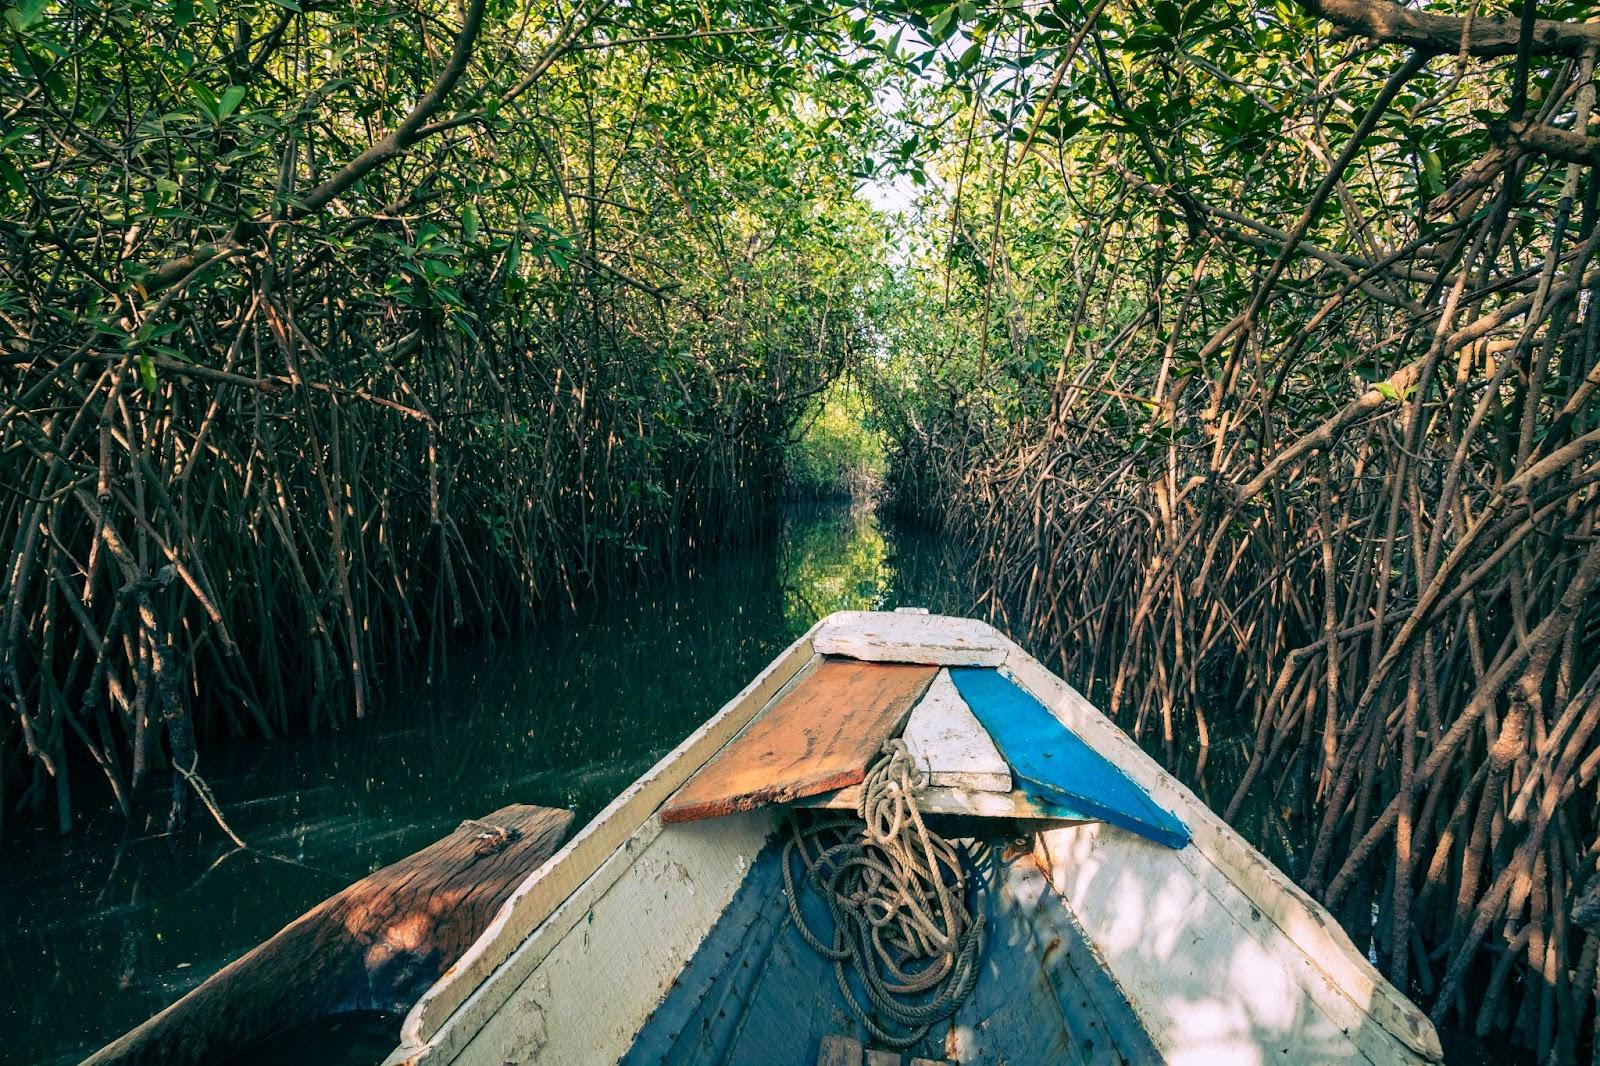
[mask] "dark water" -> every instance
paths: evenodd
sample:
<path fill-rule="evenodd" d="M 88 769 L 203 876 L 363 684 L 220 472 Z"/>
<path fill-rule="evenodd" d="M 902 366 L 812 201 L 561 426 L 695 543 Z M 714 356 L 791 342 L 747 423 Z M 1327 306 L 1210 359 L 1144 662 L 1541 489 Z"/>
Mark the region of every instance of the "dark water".
<path fill-rule="evenodd" d="M 220 747 L 204 752 L 201 765 L 230 822 L 253 850 L 236 851 L 199 811 L 192 828 L 176 838 L 104 815 L 63 839 L 46 828 L 18 828 L 0 849 L 0 1063 L 70 1063 L 156 1012 L 316 902 L 366 874 L 421 848 L 461 822 L 513 802 L 572 807 L 582 823 L 712 713 L 816 618 L 833 610 L 918 605 L 959 608 L 936 542 L 883 528 L 872 514 L 814 507 L 790 512 L 775 543 L 700 562 L 686 575 L 607 600 L 569 621 L 536 629 L 515 641 L 457 650 L 446 682 L 396 698 L 364 722 L 337 733 Z"/>

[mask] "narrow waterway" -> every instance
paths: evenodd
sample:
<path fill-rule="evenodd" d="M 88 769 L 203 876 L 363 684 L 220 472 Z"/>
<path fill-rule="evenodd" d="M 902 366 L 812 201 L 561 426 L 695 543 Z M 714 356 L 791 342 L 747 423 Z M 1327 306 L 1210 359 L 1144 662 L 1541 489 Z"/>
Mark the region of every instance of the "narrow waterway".
<path fill-rule="evenodd" d="M 364 722 L 336 733 L 216 747 L 203 753 L 203 767 L 231 823 L 252 849 L 236 850 L 199 812 L 194 827 L 177 837 L 130 827 L 114 814 L 97 817 L 65 839 L 41 826 L 7 828 L 0 867 L 0 1062 L 70 1063 L 158 1010 L 322 898 L 446 833 L 462 820 L 517 802 L 574 808 L 580 824 L 697 726 L 816 618 L 833 610 L 914 604 L 961 610 L 959 587 L 933 540 L 884 527 L 870 512 L 834 507 L 790 510 L 774 542 L 697 563 L 690 571 L 592 606 L 574 619 L 532 629 L 521 638 L 457 650 L 444 683 L 400 695 Z"/>

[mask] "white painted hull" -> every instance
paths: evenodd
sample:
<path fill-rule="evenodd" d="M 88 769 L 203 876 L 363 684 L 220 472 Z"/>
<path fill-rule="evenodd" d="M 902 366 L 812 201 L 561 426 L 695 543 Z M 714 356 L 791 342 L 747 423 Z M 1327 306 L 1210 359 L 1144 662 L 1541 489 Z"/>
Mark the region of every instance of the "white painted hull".
<path fill-rule="evenodd" d="M 626 1052 L 732 899 L 779 820 L 772 809 L 664 827 L 655 812 L 692 774 L 820 658 L 816 646 L 882 660 L 933 654 L 941 665 L 995 665 L 1189 827 L 1194 842 L 1176 851 L 1099 822 L 1039 832 L 1034 855 L 1010 864 L 1005 887 L 1010 906 L 1026 909 L 1045 960 L 1054 949 L 1046 929 L 1084 942 L 1073 966 L 1092 960 L 1102 986 L 1123 1000 L 1112 1013 L 1143 1030 L 1145 1054 L 1117 1055 L 1115 1038 L 1072 1052 L 1076 1061 L 1160 1060 L 1175 1063 L 1409 1064 L 1439 1060 L 1438 1039 L 1425 1017 L 1378 974 L 1329 915 L 1077 693 L 1006 638 L 981 623 L 928 616 L 840 614 L 814 626 L 700 729 L 613 802 L 511 897 L 488 932 L 411 1010 L 389 1064 L 500 1066 L 506 1063 L 611 1063 Z M 834 990 L 820 987 L 795 993 L 827 997 Z"/>

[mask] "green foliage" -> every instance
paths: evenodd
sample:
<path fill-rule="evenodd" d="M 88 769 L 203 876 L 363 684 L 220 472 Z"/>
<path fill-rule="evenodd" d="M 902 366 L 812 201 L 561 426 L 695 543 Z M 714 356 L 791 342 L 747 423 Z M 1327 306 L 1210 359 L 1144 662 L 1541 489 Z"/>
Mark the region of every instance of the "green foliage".
<path fill-rule="evenodd" d="M 9 803 L 30 760 L 46 777 L 82 744 L 125 809 L 137 801 L 137 784 L 172 759 L 190 762 L 194 732 L 278 734 L 366 713 L 376 681 L 442 667 L 452 630 L 510 625 L 521 612 L 565 604 L 672 551 L 729 542 L 764 522 L 783 484 L 785 446 L 804 406 L 864 343 L 867 324 L 851 305 L 877 272 L 883 235 L 853 176 L 880 141 L 875 72 L 859 64 L 865 23 L 837 4 L 741 2 L 577 6 L 444 0 L 301 4 L 276 1 L 26 0 L 6 10 L 0 71 L 0 463 L 0 535 L 22 555 L 0 599 L 0 771 Z M 72 793 L 61 784 L 57 814 L 69 825 Z"/>
<path fill-rule="evenodd" d="M 1592 869 L 1599 826 L 1591 792 L 1600 739 L 1562 729 L 1595 711 L 1590 693 L 1600 673 L 1596 441 L 1580 437 L 1600 406 L 1596 271 L 1600 224 L 1592 47 L 1518 57 L 1472 28 L 1515 9 L 1436 0 L 1406 10 L 1462 18 L 1423 54 L 1395 44 L 1381 5 L 1341 4 L 1339 32 L 1317 22 L 1311 2 L 1161 1 L 944 9 L 900 51 L 926 77 L 893 120 L 926 174 L 893 271 L 874 293 L 878 348 L 863 370 L 889 443 L 888 483 L 896 505 L 981 558 L 974 597 L 1083 685 L 1136 736 L 1150 733 L 1171 760 L 1181 744 L 1246 751 L 1226 810 L 1259 842 L 1299 848 L 1295 873 L 1336 912 L 1400 987 L 1424 996 L 1436 1019 L 1517 1039 L 1543 1060 L 1576 1061 L 1593 1026 L 1594 999 L 1548 978 L 1589 968 L 1597 941 L 1569 939 L 1564 917 Z M 1534 40 L 1574 39 L 1590 9 L 1544 4 Z M 1585 137 L 1586 154 L 1550 153 L 1512 135 L 1515 120 L 1531 116 L 1545 138 Z"/>
<path fill-rule="evenodd" d="M 1596 744 L 1573 729 L 1594 665 L 1594 570 L 1597 203 L 1589 135 L 1594 83 L 1584 54 L 1456 57 L 1453 37 L 1427 62 L 1334 38 L 1300 3 L 1173 0 L 1096 5 L 726 0 L 568 6 L 499 0 L 294 3 L 287 0 L 18 0 L 4 10 L 0 66 L 0 433 L 0 536 L 14 547 L 0 604 L 0 776 L 71 823 L 66 760 L 85 748 L 125 809 L 152 771 L 192 763 L 198 731 L 278 733 L 366 712 L 374 679 L 416 659 L 441 667 L 453 628 L 506 626 L 523 610 L 566 602 L 662 553 L 726 542 L 761 522 L 782 490 L 821 496 L 886 475 L 901 509 L 960 532 L 986 562 L 983 601 L 1062 650 L 1138 732 L 1159 714 L 1166 740 L 1205 728 L 1205 701 L 1248 709 L 1258 743 L 1239 795 L 1272 777 L 1318 828 L 1307 879 L 1372 925 L 1397 982 L 1424 966 L 1446 1012 L 1465 973 L 1489 969 L 1536 994 L 1580 957 L 1577 936 L 1551 926 L 1593 856 L 1594 806 L 1579 808 Z M 1571 1043 L 1594 1007 L 1560 983 L 1554 996 L 1463 1022 L 1539 1028 L 1534 1044 Z M 863 179 L 917 190 L 912 211 L 891 227 L 859 195 Z M 1455 868 L 1531 889 L 1514 898 L 1470 882 L 1445 909 L 1434 873 Z M 1530 116 L 1577 162 L 1506 139 Z M 1490 965 L 1484 937 L 1527 921 L 1544 923 Z M 1435 0 L 1427 12 L 1491 17 L 1506 10 Z M 1564 0 L 1539 16 L 1575 20 L 1588 9 Z"/>
<path fill-rule="evenodd" d="M 861 499 L 871 497 L 882 477 L 885 460 L 883 443 L 865 396 L 846 381 L 838 381 L 809 402 L 798 436 L 786 449 L 787 494 L 792 498 L 816 500 L 849 497 Z"/>

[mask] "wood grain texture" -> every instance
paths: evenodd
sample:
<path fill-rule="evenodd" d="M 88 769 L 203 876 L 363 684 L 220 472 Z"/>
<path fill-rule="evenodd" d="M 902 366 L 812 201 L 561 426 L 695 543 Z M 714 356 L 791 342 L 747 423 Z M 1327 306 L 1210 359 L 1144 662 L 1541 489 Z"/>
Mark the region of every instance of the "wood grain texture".
<path fill-rule="evenodd" d="M 358 1010 L 398 1013 L 409 1008 L 473 943 L 517 884 L 558 849 L 574 817 L 570 811 L 514 804 L 467 824 L 426 848 L 359 881 L 320 904 L 210 978 L 161 1013 L 92 1056 L 89 1064 L 170 1064 L 218 1062 L 271 1035 L 312 1020 Z M 483 837 L 485 825 L 508 829 L 507 837 Z"/>
<path fill-rule="evenodd" d="M 1033 823 L 1048 823 L 1053 826 L 1081 824 L 1098 819 L 1075 808 L 1032 796 L 1020 790 L 1002 793 L 933 786 L 925 788 L 917 795 L 917 807 L 923 814 L 960 816 L 995 819 L 1012 819 Z M 794 801 L 795 806 L 834 810 L 857 810 L 860 804 L 861 785 L 855 785 Z"/>
<path fill-rule="evenodd" d="M 863 1050 L 861 1043 L 853 1038 L 836 1035 L 823 1037 L 815 1066 L 862 1066 Z"/>
<path fill-rule="evenodd" d="M 964 702 L 946 670 L 941 670 L 924 697 L 913 710 L 903 733 L 908 752 L 924 785 L 991 792 L 1008 793 L 1012 790 L 1012 777 L 1008 765 L 983 727 Z"/>
<path fill-rule="evenodd" d="M 1054 890 L 1138 1015 L 1165 1062 L 1203 1060 L 1206 1052 L 1219 1046 L 1237 1049 L 1235 1059 L 1291 1066 L 1319 1066 L 1330 1063 L 1418 1066 L 1423 1060 L 1384 1031 L 1373 1012 L 1375 1002 L 1361 1003 L 1344 994 L 1321 962 L 1288 943 L 1269 915 L 1252 904 L 1198 846 L 1171 851 L 1096 824 L 1038 834 L 1036 849 Z"/>
<path fill-rule="evenodd" d="M 862 782 L 865 770 L 886 739 L 897 734 L 938 671 L 930 666 L 832 660 L 823 662 L 707 764 L 661 809 L 663 822 L 676 823 L 717 816 L 812 795 Z"/>
<path fill-rule="evenodd" d="M 899 662 L 948 666 L 999 666 L 1006 655 L 1004 641 L 993 627 L 978 620 L 948 616 L 891 612 L 837 612 L 823 620 L 812 643 L 819 654 L 838 655 L 868 661 Z"/>
<path fill-rule="evenodd" d="M 538 961 L 455 1056 L 440 1058 L 464 1066 L 583 1066 L 619 1062 L 653 1010 L 683 977 L 685 968 L 743 886 L 776 827 L 778 810 L 769 808 L 720 819 L 664 828 L 652 817 L 648 842 L 638 833 L 616 855 L 621 870 L 600 870 L 529 938 L 526 954 L 519 949 L 516 961 L 537 955 Z M 610 884 L 597 897 L 587 893 L 588 886 L 610 876 Z M 780 889 L 775 902 L 787 911 Z M 661 1058 L 641 1060 L 662 1066 Z"/>
<path fill-rule="evenodd" d="M 1039 801 L 1067 806 L 1175 849 L 1186 846 L 1191 836 L 1183 823 L 1155 802 L 1117 766 L 1054 717 L 1037 699 L 995 670 L 959 668 L 950 672 L 956 688 L 1008 761 L 1019 788 Z"/>
<path fill-rule="evenodd" d="M 1092 825 L 1040 834 L 1041 861 L 1098 951 L 1108 951 L 1107 936 L 1126 925 L 1096 926 L 1084 903 L 1065 888 L 1075 858 L 1068 846 L 1080 836 L 1097 864 L 1148 864 L 1161 854 L 1160 883 L 1189 881 L 1232 909 L 1240 923 L 1248 913 L 1253 928 L 1263 915 L 1280 941 L 1269 946 L 1272 956 L 1298 972 L 1310 965 L 1323 973 L 1323 980 L 1306 980 L 1303 986 L 1318 1010 L 1344 1016 L 1350 1043 L 1367 1048 L 1367 1061 L 1406 1063 L 1442 1061 L 1439 1039 L 1427 1017 L 1383 978 L 1334 918 L 1079 693 L 1015 644 L 1007 640 L 1006 673 L 1048 708 L 1054 717 L 1111 759 L 1156 801 L 1179 815 L 1193 835 L 1195 847 L 1158 852 L 1136 839 Z M 1158 1017 L 1171 1006 L 1170 989 L 1140 1008 Z M 1110 970 L 1120 979 L 1122 963 L 1113 952 L 1105 957 Z M 1259 993 L 1245 971 L 1244 998 Z M 1240 1017 L 1258 1017 L 1263 1012 L 1246 1006 Z M 1312 1049 L 1299 1049 L 1309 1059 Z"/>
<path fill-rule="evenodd" d="M 853 1062 L 860 1066 L 869 1035 L 844 1004 L 832 962 L 806 944 L 791 919 L 783 881 L 781 841 L 757 857 L 744 884 L 647 1020 L 619 1066 L 770 1066 L 817 1063 L 823 1039 L 834 1035 L 858 1042 Z M 936 1021 L 926 1036 L 903 1053 L 938 1062 L 1023 1066 L 1158 1066 L 1159 1058 L 1130 1059 L 1107 1041 L 1105 1026 L 1096 1024 L 1100 1005 L 1086 1002 L 1079 986 L 1056 984 L 1063 944 L 1055 934 L 1041 938 L 1032 917 L 1014 902 L 1008 888 L 1014 868 L 1025 866 L 1043 891 L 1039 901 L 1067 920 L 1029 855 L 1001 865 L 976 898 L 983 926 L 977 985 L 951 1018 Z M 529 1054 L 526 1042 L 504 1057 L 463 1057 L 457 1066 L 490 1066 L 611 1062 L 614 1056 L 608 1045 L 584 1055 Z M 806 892 L 798 900 L 803 919 L 814 929 L 831 918 L 819 894 Z M 684 826 L 663 836 L 682 836 L 693 830 L 718 831 L 751 815 Z M 582 1030 L 583 1020 L 561 1015 L 564 1024 Z M 552 974 L 551 989 L 563 979 Z"/>
<path fill-rule="evenodd" d="M 1038 863 L 1026 858 L 1007 863 L 998 879 L 999 909 L 1008 912 L 1019 935 L 1014 937 L 1024 955 L 1035 958 L 1069 1019 L 1073 1053 L 1066 1060 L 1093 1066 L 1168 1066 L 1168 1061 L 1157 1050 L 1140 1017 L 1051 886 Z M 952 1065 L 970 1060 L 962 1055 L 964 1040 L 959 1033 L 954 1045 L 945 1049 Z M 1231 1062 L 1226 1046 L 1212 1061 L 1220 1065 Z M 1252 1061 L 1279 1065 L 1272 1057 L 1260 1056 Z M 1208 1060 L 1202 1055 L 1192 1061 L 1203 1063 Z"/>
<path fill-rule="evenodd" d="M 450 972 L 424 994 L 402 1023 L 400 1045 L 385 1061 L 389 1063 L 452 1063 L 525 979 L 582 912 L 579 902 L 600 899 L 633 859 L 629 849 L 660 830 L 656 809 L 761 711 L 820 662 L 810 645 L 819 623 L 798 638 L 709 719 L 603 809 L 550 860 L 512 893 L 490 926 Z M 570 923 L 557 929 L 558 919 Z"/>

